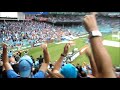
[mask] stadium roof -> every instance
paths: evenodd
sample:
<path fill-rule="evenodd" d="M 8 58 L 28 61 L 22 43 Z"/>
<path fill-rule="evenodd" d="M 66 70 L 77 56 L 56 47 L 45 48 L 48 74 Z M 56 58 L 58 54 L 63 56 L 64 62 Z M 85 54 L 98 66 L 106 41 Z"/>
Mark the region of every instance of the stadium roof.
<path fill-rule="evenodd" d="M 22 12 L 26 14 L 39 15 L 47 15 L 49 13 L 47 12 Z"/>

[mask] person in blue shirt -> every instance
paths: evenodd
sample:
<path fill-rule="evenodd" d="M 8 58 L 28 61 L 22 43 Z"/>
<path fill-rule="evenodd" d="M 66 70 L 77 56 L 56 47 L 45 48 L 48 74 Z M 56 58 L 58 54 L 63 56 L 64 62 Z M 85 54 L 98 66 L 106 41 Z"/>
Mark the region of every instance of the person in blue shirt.
<path fill-rule="evenodd" d="M 4 66 L 7 73 L 7 77 L 10 78 L 45 78 L 45 74 L 47 70 L 48 64 L 49 66 L 50 57 L 49 53 L 47 49 L 47 45 L 46 44 L 42 44 L 41 47 L 43 51 L 44 57 L 44 63 L 42 63 L 41 67 L 40 67 L 38 72 L 37 73 L 33 75 L 32 72 L 33 62 L 30 56 L 26 55 L 25 55 L 19 59 L 21 60 L 18 61 L 19 73 L 18 75 L 15 71 L 14 71 L 12 67 L 8 61 L 7 52 L 7 45 L 5 44 L 3 44 L 3 57 L 2 58 L 3 62 L 3 66 Z"/>
<path fill-rule="evenodd" d="M 56 73 L 58 77 L 55 77 L 56 78 L 77 78 L 78 72 L 77 68 L 73 65 L 69 63 L 68 63 L 61 67 L 62 63 L 64 59 L 67 55 L 69 51 L 69 49 L 72 43 L 67 43 L 64 47 L 63 53 L 60 55 L 60 57 L 56 62 L 53 69 L 53 74 L 56 75 Z M 59 75 L 60 76 L 58 76 L 58 75 Z"/>

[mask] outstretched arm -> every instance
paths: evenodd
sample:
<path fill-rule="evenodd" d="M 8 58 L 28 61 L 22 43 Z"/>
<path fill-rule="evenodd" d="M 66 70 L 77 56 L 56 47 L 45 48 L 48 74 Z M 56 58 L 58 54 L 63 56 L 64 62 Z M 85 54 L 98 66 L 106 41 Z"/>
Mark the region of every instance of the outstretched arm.
<path fill-rule="evenodd" d="M 50 76 L 50 78 L 64 78 L 64 76 L 59 73 L 53 73 L 52 71 L 48 70 L 47 71 Z"/>
<path fill-rule="evenodd" d="M 96 77 L 98 77 L 98 72 L 96 64 L 94 59 L 93 54 L 92 54 L 90 49 L 89 46 L 87 46 L 85 47 L 80 50 L 80 54 L 81 54 L 85 53 L 89 60 L 91 67 L 92 71 L 92 75 Z M 82 52 L 81 53 L 81 51 L 82 51 Z"/>
<path fill-rule="evenodd" d="M 5 44 L 3 44 L 3 54 L 2 58 L 3 62 L 3 65 L 6 71 L 9 70 L 13 70 L 13 69 L 8 60 L 7 51 L 7 45 Z"/>
<path fill-rule="evenodd" d="M 49 64 L 50 58 L 50 56 L 47 48 L 47 44 L 42 44 L 41 47 L 43 51 L 44 57 L 44 61 L 41 66 L 39 70 L 44 71 L 42 72 L 46 72 Z"/>
<path fill-rule="evenodd" d="M 54 66 L 53 73 L 58 73 L 61 67 L 62 62 L 64 58 L 67 54 L 69 50 L 69 44 L 66 44 L 64 48 L 64 50 L 60 57 L 57 61 Z"/>
<path fill-rule="evenodd" d="M 112 69 L 112 61 L 110 56 L 104 46 L 103 47 L 102 38 L 100 37 L 93 37 L 93 35 L 90 39 L 91 46 L 92 48 L 93 54 L 97 67 L 99 75 L 99 77 L 110 78 L 114 78 L 115 76 L 115 75 Z M 84 24 L 86 29 L 89 33 L 93 31 L 99 31 L 96 20 L 95 15 L 86 15 L 84 19 Z"/>

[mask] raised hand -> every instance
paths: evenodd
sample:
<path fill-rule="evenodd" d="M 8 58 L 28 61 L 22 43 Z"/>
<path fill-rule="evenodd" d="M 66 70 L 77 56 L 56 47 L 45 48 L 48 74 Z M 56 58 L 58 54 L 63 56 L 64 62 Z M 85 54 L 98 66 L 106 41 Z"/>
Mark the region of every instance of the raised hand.
<path fill-rule="evenodd" d="M 86 45 L 81 49 L 80 48 L 80 53 L 79 51 L 80 55 L 84 54 L 87 48 L 90 48 L 88 47 L 90 46 Z"/>
<path fill-rule="evenodd" d="M 85 54 L 88 56 L 92 56 L 90 55 L 92 54 L 90 48 L 88 46 L 85 50 Z"/>
<path fill-rule="evenodd" d="M 67 43 L 71 46 L 75 46 L 75 42 L 74 41 L 70 41 Z"/>
<path fill-rule="evenodd" d="M 40 48 L 44 50 L 47 49 L 47 43 L 43 44 L 39 47 L 42 47 Z"/>
<path fill-rule="evenodd" d="M 86 31 L 90 32 L 94 30 L 98 30 L 98 28 L 96 18 L 94 13 L 90 14 L 92 15 L 86 15 L 84 18 L 84 19 L 83 23 L 86 29 Z"/>
<path fill-rule="evenodd" d="M 69 50 L 70 46 L 69 44 L 66 44 L 64 48 L 63 54 L 66 56 Z"/>

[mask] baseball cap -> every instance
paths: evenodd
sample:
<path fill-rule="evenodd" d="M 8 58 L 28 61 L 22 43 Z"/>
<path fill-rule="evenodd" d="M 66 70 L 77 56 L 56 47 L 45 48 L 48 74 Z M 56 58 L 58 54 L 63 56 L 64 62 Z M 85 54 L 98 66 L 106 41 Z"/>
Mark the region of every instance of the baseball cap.
<path fill-rule="evenodd" d="M 20 75 L 22 77 L 28 77 L 30 74 L 33 64 L 33 62 L 30 56 L 26 55 L 22 57 L 21 57 L 19 61 L 19 65 L 18 63 Z"/>
<path fill-rule="evenodd" d="M 71 64 L 68 64 L 64 65 L 60 71 L 61 74 L 64 75 L 65 78 L 77 78 L 78 71 L 76 67 Z"/>

